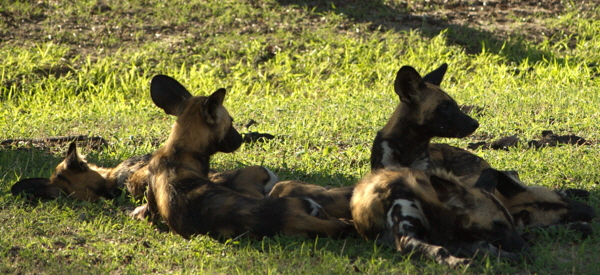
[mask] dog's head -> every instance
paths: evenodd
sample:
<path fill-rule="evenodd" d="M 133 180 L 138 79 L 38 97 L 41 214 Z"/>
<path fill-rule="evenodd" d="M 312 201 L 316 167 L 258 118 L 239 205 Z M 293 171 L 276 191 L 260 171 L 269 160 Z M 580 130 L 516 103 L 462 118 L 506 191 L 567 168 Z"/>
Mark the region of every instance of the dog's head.
<path fill-rule="evenodd" d="M 423 77 L 411 66 L 404 66 L 398 71 L 394 85 L 395 92 L 399 97 L 401 102 L 395 111 L 392 117 L 381 132 L 393 132 L 396 127 L 401 124 L 416 132 L 416 134 L 430 138 L 433 137 L 464 137 L 469 135 L 475 131 L 479 125 L 477 121 L 461 111 L 456 101 L 439 87 L 447 70 L 447 64 L 443 64 L 438 68 Z"/>
<path fill-rule="evenodd" d="M 591 206 L 568 197 L 570 192 L 555 191 L 542 186 L 527 186 L 515 177 L 506 172 L 488 168 L 482 172 L 480 177 L 486 177 L 496 182 L 496 188 L 504 205 L 505 205 L 513 217 L 517 226 L 540 226 L 576 222 L 590 222 L 595 216 L 595 211 Z"/>
<path fill-rule="evenodd" d="M 233 120 L 226 109 L 223 105 L 224 98 L 226 93 L 225 89 L 219 89 L 209 96 L 192 96 L 179 82 L 172 78 L 164 75 L 157 75 L 152 79 L 151 86 L 151 96 L 154 103 L 168 114 L 177 116 L 177 120 L 170 137 L 175 139 L 182 146 L 194 146 L 196 150 L 200 150 L 207 154 L 211 155 L 217 152 L 232 152 L 239 148 L 243 140 L 242 137 L 232 125 Z"/>
<path fill-rule="evenodd" d="M 11 189 L 12 195 L 17 195 L 21 193 L 32 196 L 36 198 L 49 199 L 53 199 L 62 196 L 66 196 L 81 200 L 96 201 L 102 198 L 113 199 L 121 190 L 113 186 L 107 186 L 107 181 L 104 174 L 105 169 L 96 166 L 87 162 L 83 157 L 78 154 L 75 142 L 72 142 L 69 147 L 66 158 L 58 165 L 50 178 L 31 178 L 22 180 L 14 184 Z"/>
<path fill-rule="evenodd" d="M 481 241 L 487 241 L 507 251 L 521 251 L 527 248 L 526 242 L 515 229 L 513 218 L 502 204 L 492 193 L 495 187 L 495 183 L 484 179 L 478 181 L 473 188 L 466 187 L 457 182 L 459 180 L 444 175 L 446 171 L 434 171 L 430 178 L 431 184 L 435 190 L 438 198 L 443 204 L 455 217 L 457 234 L 456 235 L 459 239 L 466 242 Z"/>

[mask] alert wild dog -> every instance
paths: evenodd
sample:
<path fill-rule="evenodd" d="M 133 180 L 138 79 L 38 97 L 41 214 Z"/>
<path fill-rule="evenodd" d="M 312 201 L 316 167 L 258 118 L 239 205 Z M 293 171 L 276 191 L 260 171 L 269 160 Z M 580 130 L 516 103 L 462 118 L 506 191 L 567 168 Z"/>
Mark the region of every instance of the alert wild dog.
<path fill-rule="evenodd" d="M 412 67 L 404 66 L 398 71 L 394 84 L 394 91 L 400 97 L 400 102 L 385 126 L 377 133 L 372 147 L 371 160 L 371 170 L 375 170 L 395 166 L 410 167 L 418 169 L 426 169 L 429 159 L 428 150 L 430 142 L 433 137 L 454 137 L 459 138 L 468 136 L 480 126 L 477 121 L 461 111 L 455 100 L 440 88 L 439 84 L 447 69 L 447 63 L 434 70 L 423 77 Z"/>
<path fill-rule="evenodd" d="M 65 196 L 79 200 L 96 201 L 101 198 L 112 199 L 120 194 L 122 189 L 137 200 L 142 199 L 147 186 L 148 178 L 147 165 L 151 159 L 151 154 L 132 157 L 111 168 L 105 168 L 88 162 L 83 156 L 78 153 L 76 143 L 72 142 L 63 161 L 58 164 L 50 178 L 32 178 L 21 180 L 14 184 L 11 189 L 13 195 L 24 193 L 35 198 L 50 199 Z M 211 180 L 247 196 L 264 197 L 278 180 L 277 176 L 267 168 L 260 166 L 249 166 L 244 168 L 222 172 L 210 171 L 209 176 Z"/>
<path fill-rule="evenodd" d="M 153 78 L 151 84 L 151 95 L 153 102 L 167 113 L 178 117 L 165 144 L 154 153 L 148 166 L 149 176 L 149 184 L 146 197 L 147 204 L 137 208 L 132 215 L 139 218 L 150 217 L 151 222 L 160 217 L 171 230 L 186 238 L 199 234 L 207 234 L 214 237 L 230 238 L 246 234 L 251 237 L 272 236 L 276 234 L 310 236 L 314 234 L 330 236 L 336 236 L 350 226 L 346 223 L 327 216 L 316 202 L 307 198 L 254 198 L 242 195 L 212 181 L 208 177 L 211 156 L 218 152 L 232 153 L 242 144 L 242 137 L 232 125 L 233 120 L 224 106 L 225 89 L 219 89 L 209 96 L 193 96 L 178 82 L 169 76 L 159 75 Z"/>
<path fill-rule="evenodd" d="M 466 137 L 478 128 L 478 122 L 462 112 L 455 101 L 439 87 L 447 70 L 447 64 L 442 65 L 422 78 L 412 67 L 404 66 L 398 71 L 394 86 L 395 92 L 400 97 L 400 102 L 389 121 L 376 135 L 371 152 L 371 170 L 400 166 L 421 169 L 429 169 L 442 168 L 455 174 L 465 186 L 474 186 L 483 170 L 491 167 L 488 162 L 474 154 L 462 149 L 445 144 L 430 143 L 433 137 Z M 593 208 L 571 199 L 560 192 L 556 192 L 545 187 L 537 186 L 517 185 L 503 177 L 498 183 L 502 190 L 513 190 L 509 193 L 493 192 L 515 217 L 517 226 L 542 225 L 550 225 L 557 222 L 578 221 L 586 222 L 593 218 Z M 519 196 L 512 196 L 518 192 Z"/>
<path fill-rule="evenodd" d="M 269 193 L 269 197 L 277 198 L 280 197 L 304 197 L 312 199 L 320 205 L 326 213 L 333 217 L 343 219 L 350 219 L 352 218 L 349 206 L 354 186 L 349 186 L 332 188 L 328 188 L 318 185 L 295 180 L 277 182 Z"/>
<path fill-rule="evenodd" d="M 526 244 L 514 227 L 512 217 L 503 206 L 489 191 L 494 189 L 493 182 L 480 181 L 472 188 L 461 186 L 457 177 L 441 169 L 424 171 L 403 167 L 396 167 L 389 169 L 379 169 L 364 177 L 356 186 L 351 201 L 351 210 L 356 229 L 366 240 L 374 240 L 381 244 L 392 246 L 404 253 L 414 252 L 431 258 L 441 264 L 446 264 L 453 267 L 468 263 L 469 259 L 457 257 L 451 254 L 461 251 L 472 257 L 476 253 L 490 253 L 509 259 L 518 259 L 520 252 L 528 249 Z"/>

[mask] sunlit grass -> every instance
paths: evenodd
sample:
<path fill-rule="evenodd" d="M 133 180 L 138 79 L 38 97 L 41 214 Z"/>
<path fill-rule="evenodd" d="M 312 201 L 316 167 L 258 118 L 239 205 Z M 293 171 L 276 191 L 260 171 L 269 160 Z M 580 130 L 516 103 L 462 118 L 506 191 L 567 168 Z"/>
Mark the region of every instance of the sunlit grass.
<path fill-rule="evenodd" d="M 149 97 L 149 79 L 158 73 L 175 77 L 194 94 L 203 95 L 222 87 L 229 89 L 225 103 L 241 132 L 256 131 L 276 135 L 275 141 L 244 145 L 236 153 L 215 155 L 213 167 L 220 170 L 258 164 L 271 168 L 283 179 L 299 179 L 330 186 L 351 185 L 367 173 L 371 143 L 377 130 L 382 127 L 399 101 L 392 88 L 395 72 L 403 65 L 411 65 L 424 74 L 446 61 L 450 66 L 442 87 L 460 103 L 484 107 L 482 114 L 476 116 L 482 125 L 474 137 L 459 140 L 438 139 L 464 148 L 472 140 L 518 134 L 523 145 L 506 151 L 475 151 L 497 168 L 518 170 L 524 182 L 556 188 L 571 187 L 592 190 L 591 204 L 598 209 L 598 145 L 529 149 L 525 142 L 540 138 L 542 129 L 562 134 L 572 133 L 593 141 L 598 140 L 599 106 L 598 52 L 600 24 L 571 10 L 558 19 L 545 20 L 546 24 L 571 30 L 538 44 L 530 42 L 512 43 L 506 49 L 467 54 L 462 46 L 447 42 L 456 34 L 444 31 L 430 38 L 418 31 L 370 30 L 366 21 L 375 12 L 364 7 L 349 14 L 333 9 L 326 11 L 268 1 L 105 1 L 112 10 L 94 14 L 96 1 L 55 1 L 39 6 L 29 1 L 5 7 L 17 18 L 31 18 L 43 13 L 48 17 L 38 25 L 53 38 L 0 44 L 0 130 L 4 139 L 73 135 L 101 136 L 109 141 L 109 147 L 100 152 L 84 150 L 90 161 L 109 167 L 130 156 L 153 152 L 152 140 L 164 141 L 174 120 L 155 107 Z M 64 148 L 50 152 L 3 149 L 0 153 L 0 271 L 6 273 L 203 273 L 348 273 L 387 274 L 444 273 L 452 271 L 428 261 L 407 259 L 392 251 L 361 240 L 307 240 L 284 238 L 220 243 L 205 236 L 187 240 L 126 217 L 123 207 L 131 204 L 127 201 L 84 203 L 63 199 L 33 205 L 11 195 L 9 189 L 17 179 L 48 176 L 64 154 Z M 597 234 L 584 242 L 567 234 L 543 237 L 534 247 L 534 263 L 496 263 L 494 259 L 477 259 L 477 266 L 456 273 L 592 273 L 600 267 L 593 259 L 599 257 Z M 80 21 L 83 30 L 58 28 L 67 19 Z M 242 126 L 252 119 L 259 123 L 246 129 Z M 531 48 L 539 51 L 525 56 Z M 398 1 L 385 1 L 390 6 Z"/>

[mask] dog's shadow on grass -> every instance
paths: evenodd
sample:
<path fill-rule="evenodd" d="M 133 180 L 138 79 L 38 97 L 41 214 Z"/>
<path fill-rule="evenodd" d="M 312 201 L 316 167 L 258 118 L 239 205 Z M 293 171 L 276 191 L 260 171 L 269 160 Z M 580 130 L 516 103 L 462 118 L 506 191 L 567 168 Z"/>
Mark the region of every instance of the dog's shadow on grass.
<path fill-rule="evenodd" d="M 517 34 L 508 35 L 504 38 L 489 31 L 461 24 L 450 23 L 448 19 L 444 19 L 440 16 L 430 16 L 412 15 L 409 10 L 408 4 L 401 4 L 397 7 L 386 4 L 380 0 L 367 1 L 357 0 L 277 0 L 282 5 L 291 5 L 313 9 L 317 12 L 342 14 L 357 23 L 370 23 L 369 29 L 385 31 L 391 30 L 399 32 L 403 31 L 418 30 L 426 37 L 434 37 L 445 31 L 447 42 L 464 48 L 467 54 L 478 54 L 484 51 L 502 56 L 510 61 L 518 63 L 527 60 L 532 63 L 546 59 L 555 59 L 561 63 L 562 59 L 558 58 L 551 52 L 529 46 L 524 41 L 524 37 Z M 339 26 L 343 28 L 349 26 Z"/>
<path fill-rule="evenodd" d="M 308 172 L 301 170 L 291 168 L 277 167 L 273 171 L 278 177 L 280 181 L 297 180 L 330 188 L 341 187 L 353 185 L 358 182 L 361 178 L 353 177 L 348 177 L 347 175 L 339 173 L 330 173 Z"/>

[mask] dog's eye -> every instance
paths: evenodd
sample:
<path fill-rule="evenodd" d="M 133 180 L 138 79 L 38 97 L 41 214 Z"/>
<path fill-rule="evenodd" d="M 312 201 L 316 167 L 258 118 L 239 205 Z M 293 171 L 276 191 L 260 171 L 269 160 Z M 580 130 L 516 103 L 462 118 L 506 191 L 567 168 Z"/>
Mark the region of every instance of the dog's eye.
<path fill-rule="evenodd" d="M 447 110 L 449 106 L 449 103 L 447 102 L 443 102 L 443 103 L 439 105 L 440 110 Z"/>

